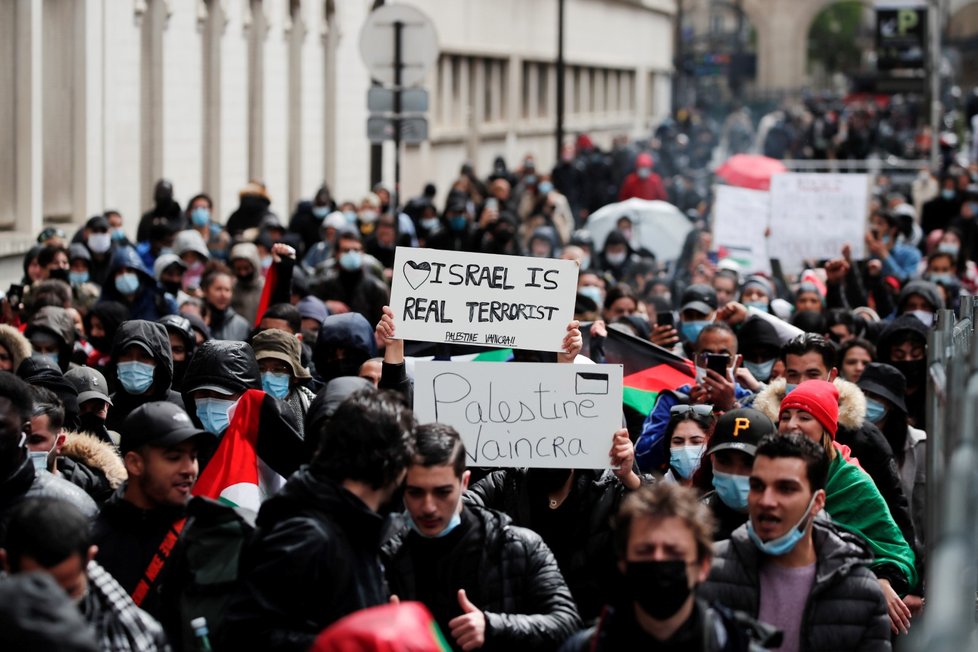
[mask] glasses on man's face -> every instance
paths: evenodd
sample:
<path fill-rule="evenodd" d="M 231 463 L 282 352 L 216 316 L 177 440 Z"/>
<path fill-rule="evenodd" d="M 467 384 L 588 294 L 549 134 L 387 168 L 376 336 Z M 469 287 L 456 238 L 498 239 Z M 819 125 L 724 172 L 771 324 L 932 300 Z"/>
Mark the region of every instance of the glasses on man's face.
<path fill-rule="evenodd" d="M 674 405 L 670 410 L 670 415 L 682 415 L 692 413 L 696 416 L 701 417 L 710 417 L 713 412 L 713 405 L 698 404 L 692 405 L 686 404 Z"/>

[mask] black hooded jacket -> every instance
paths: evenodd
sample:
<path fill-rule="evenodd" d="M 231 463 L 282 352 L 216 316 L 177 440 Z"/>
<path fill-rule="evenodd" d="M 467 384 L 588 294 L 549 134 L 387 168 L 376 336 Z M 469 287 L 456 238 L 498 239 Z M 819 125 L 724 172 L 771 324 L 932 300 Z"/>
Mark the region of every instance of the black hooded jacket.
<path fill-rule="evenodd" d="M 147 348 L 155 361 L 154 380 L 149 390 L 141 395 L 129 394 L 120 384 L 112 395 L 113 405 L 109 410 L 105 425 L 110 430 L 116 430 L 125 435 L 122 425 L 127 415 L 143 404 L 153 401 L 166 401 L 183 408 L 184 404 L 179 394 L 172 390 L 173 366 L 170 342 L 166 329 L 159 323 L 142 320 L 129 320 L 120 326 L 113 342 L 110 362 L 106 374 L 117 379 L 117 366 L 119 358 L 127 347 L 133 344 L 141 345 Z"/>
<path fill-rule="evenodd" d="M 45 306 L 38 311 L 31 320 L 24 332 L 25 337 L 29 340 L 35 332 L 40 331 L 52 336 L 58 341 L 59 351 L 58 361 L 62 372 L 67 371 L 71 362 L 71 356 L 76 338 L 74 322 L 65 309 L 55 306 Z"/>
<path fill-rule="evenodd" d="M 252 389 L 262 390 L 262 386 L 257 362 L 250 346 L 243 342 L 215 340 L 209 340 L 200 346 L 191 359 L 184 377 L 184 388 L 183 401 L 192 420 L 199 427 L 203 427 L 196 413 L 196 402 L 193 397 L 193 391 L 203 386 L 212 385 L 237 393 Z M 266 393 L 261 403 L 257 454 L 262 461 L 282 477 L 287 478 L 309 459 L 310 455 L 307 451 L 293 413 L 286 403 Z M 200 459 L 200 472 L 204 470 L 213 451 L 202 451 Z"/>
<path fill-rule="evenodd" d="M 259 649 L 271 652 L 308 650 L 319 632 L 340 618 L 357 610 L 386 603 L 388 596 L 379 557 L 385 521 L 355 496 L 336 484 L 305 468 L 294 475 L 282 490 L 263 504 L 257 519 L 258 531 L 241 556 L 243 584 L 231 604 L 226 617 L 229 649 Z"/>
<path fill-rule="evenodd" d="M 912 420 L 912 425 L 919 428 L 924 428 L 926 416 L 926 356 L 918 360 L 910 360 L 894 361 L 891 356 L 891 350 L 895 342 L 904 341 L 912 334 L 926 344 L 929 330 L 915 315 L 905 314 L 896 318 L 883 330 L 877 343 L 878 361 L 894 366 L 903 374 L 907 382 L 907 393 L 905 398 L 908 415 Z"/>
<path fill-rule="evenodd" d="M 376 344 L 373 329 L 365 317 L 358 313 L 345 313 L 328 316 L 322 323 L 313 353 L 313 361 L 323 383 L 341 376 L 356 376 L 362 363 L 376 355 Z M 343 348 L 343 359 L 337 359 L 336 351 Z"/>

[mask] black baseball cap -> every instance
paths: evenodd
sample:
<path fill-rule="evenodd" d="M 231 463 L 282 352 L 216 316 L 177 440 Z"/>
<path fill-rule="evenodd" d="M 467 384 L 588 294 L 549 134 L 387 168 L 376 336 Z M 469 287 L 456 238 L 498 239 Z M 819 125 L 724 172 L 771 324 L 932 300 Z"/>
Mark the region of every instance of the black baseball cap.
<path fill-rule="evenodd" d="M 753 457 L 756 453 L 759 442 L 763 437 L 777 432 L 774 423 L 763 413 L 751 408 L 742 408 L 727 412 L 718 420 L 709 442 L 708 454 L 723 450 L 734 450 L 743 452 Z"/>
<path fill-rule="evenodd" d="M 159 401 L 141 405 L 128 415 L 123 422 L 120 449 L 123 454 L 146 445 L 159 448 L 169 448 L 196 437 L 213 437 L 207 431 L 197 428 L 184 410 L 172 403 Z"/>
<path fill-rule="evenodd" d="M 904 413 L 907 413 L 904 396 L 906 391 L 906 380 L 903 374 L 896 368 L 891 365 L 883 363 L 868 363 L 865 368 L 857 384 L 859 388 L 885 398 Z"/>
<path fill-rule="evenodd" d="M 686 288 L 682 294 L 681 299 L 681 311 L 693 310 L 704 315 L 706 315 L 717 309 L 718 303 L 716 292 L 712 287 L 702 284 L 694 284 Z"/>
<path fill-rule="evenodd" d="M 109 395 L 106 380 L 100 372 L 90 367 L 78 367 L 67 371 L 63 376 L 74 385 L 78 393 L 78 404 L 94 399 L 103 400 L 111 406 L 113 403 Z"/>

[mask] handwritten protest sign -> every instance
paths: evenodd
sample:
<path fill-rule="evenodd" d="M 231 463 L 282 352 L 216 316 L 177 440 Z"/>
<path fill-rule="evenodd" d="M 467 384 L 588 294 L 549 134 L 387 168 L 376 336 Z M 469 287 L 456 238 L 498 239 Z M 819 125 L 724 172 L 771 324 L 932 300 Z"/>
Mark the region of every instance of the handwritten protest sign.
<path fill-rule="evenodd" d="M 764 272 L 771 273 L 768 251 L 766 231 L 768 227 L 770 214 L 770 197 L 768 192 L 729 186 L 717 186 L 716 191 L 713 240 L 724 256 L 736 260 L 744 273 Z"/>
<path fill-rule="evenodd" d="M 490 467 L 570 468 L 608 468 L 613 433 L 621 426 L 622 398 L 622 365 L 581 365 L 552 363 L 418 362 L 415 366 L 414 412 L 420 423 L 439 422 L 453 426 L 460 434 L 465 444 L 468 465 Z"/>
<path fill-rule="evenodd" d="M 869 178 L 863 174 L 781 174 L 771 177 L 771 236 L 768 243 L 770 256 L 779 259 L 786 272 L 800 272 L 804 261 L 839 257 L 844 244 L 851 244 L 853 259 L 864 258 L 864 242 L 869 196 Z"/>
<path fill-rule="evenodd" d="M 568 323 L 573 320 L 578 268 L 573 261 L 398 247 L 395 254 L 394 271 L 390 306 L 394 312 L 397 336 L 404 339 L 551 351 L 559 351 Z"/>

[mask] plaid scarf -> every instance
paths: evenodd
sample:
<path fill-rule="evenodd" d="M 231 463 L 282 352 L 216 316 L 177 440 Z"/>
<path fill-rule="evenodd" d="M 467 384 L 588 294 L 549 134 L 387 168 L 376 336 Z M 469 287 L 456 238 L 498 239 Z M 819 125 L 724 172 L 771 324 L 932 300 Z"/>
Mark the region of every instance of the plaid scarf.
<path fill-rule="evenodd" d="M 79 607 L 87 622 L 92 626 L 101 652 L 169 652 L 170 648 L 160 624 L 148 614 L 136 606 L 132 599 L 115 579 L 97 563 L 93 561 L 87 565 L 88 590 Z"/>

